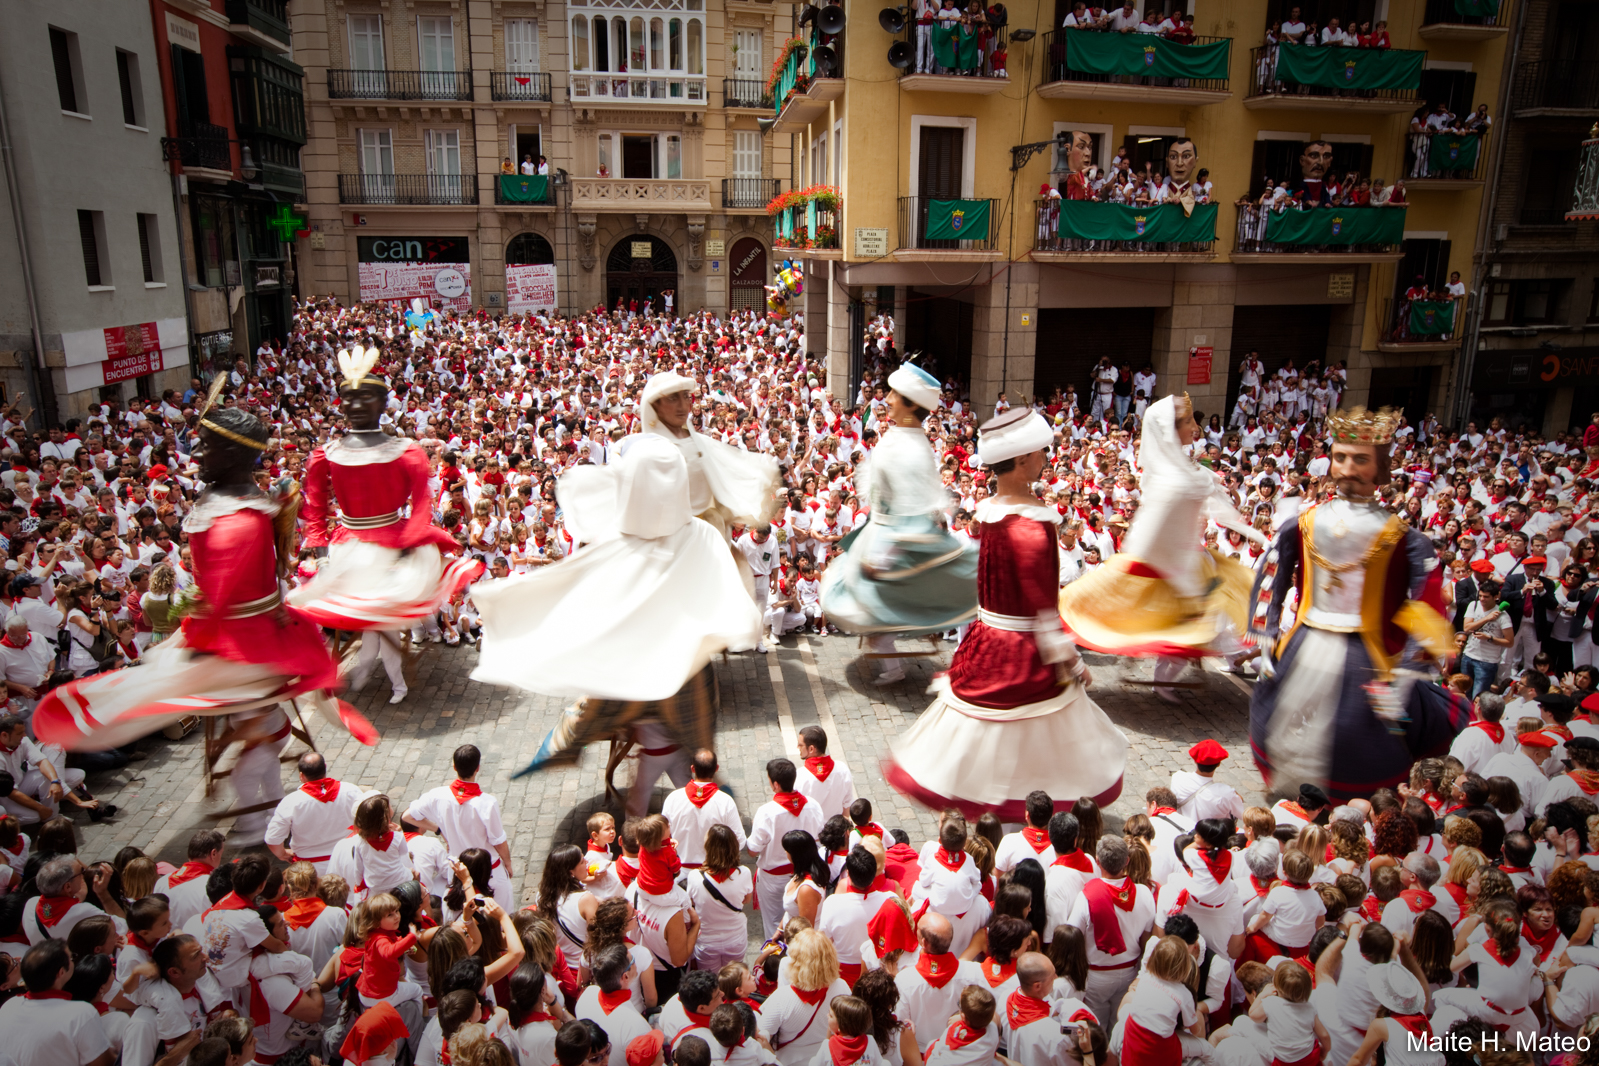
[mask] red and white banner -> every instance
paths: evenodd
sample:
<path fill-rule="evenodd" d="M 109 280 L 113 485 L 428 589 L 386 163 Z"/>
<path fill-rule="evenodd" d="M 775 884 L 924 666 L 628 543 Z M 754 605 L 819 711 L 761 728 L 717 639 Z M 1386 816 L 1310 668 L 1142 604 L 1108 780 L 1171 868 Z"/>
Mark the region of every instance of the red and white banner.
<path fill-rule="evenodd" d="M 514 313 L 521 313 L 556 310 L 557 305 L 557 290 L 556 267 L 552 264 L 539 265 L 509 265 L 506 269 L 507 310 Z"/>
<path fill-rule="evenodd" d="M 470 263 L 386 263 L 363 262 L 358 264 L 361 300 L 407 300 L 420 297 L 428 301 L 430 305 L 464 311 L 472 309 Z"/>
<path fill-rule="evenodd" d="M 171 369 L 188 364 L 187 325 L 183 318 L 175 318 L 137 324 L 68 332 L 62 335 L 67 392 L 76 392 L 133 379 L 165 369 Z"/>

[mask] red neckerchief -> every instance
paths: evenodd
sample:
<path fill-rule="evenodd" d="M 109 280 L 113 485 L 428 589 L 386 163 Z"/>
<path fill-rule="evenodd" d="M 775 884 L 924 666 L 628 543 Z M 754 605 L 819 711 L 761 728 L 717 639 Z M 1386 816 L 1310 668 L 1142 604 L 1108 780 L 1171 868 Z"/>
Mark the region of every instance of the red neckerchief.
<path fill-rule="evenodd" d="M 774 793 L 773 799 L 793 816 L 798 817 L 806 802 L 805 796 L 797 791 Z"/>
<path fill-rule="evenodd" d="M 1567 725 L 1556 724 L 1548 724 L 1543 727 L 1542 732 L 1551 733 L 1560 737 L 1564 741 L 1568 741 L 1574 739 L 1574 735 Z"/>
<path fill-rule="evenodd" d="M 609 1015 L 614 1009 L 631 1001 L 631 990 L 626 987 L 615 992 L 608 993 L 603 991 L 599 992 L 599 1002 L 604 1014 Z"/>
<path fill-rule="evenodd" d="M 249 999 L 249 1018 L 256 1027 L 264 1027 L 270 1024 L 271 1018 L 271 1008 L 262 991 L 258 979 L 252 973 L 248 977 Z"/>
<path fill-rule="evenodd" d="M 340 782 L 330 777 L 326 777 L 317 780 L 304 782 L 300 787 L 300 791 L 321 803 L 328 803 L 337 798 L 340 788 Z"/>
<path fill-rule="evenodd" d="M 961 852 L 956 856 L 952 856 L 941 844 L 935 851 L 935 858 L 942 866 L 951 871 L 959 871 L 967 859 L 965 852 Z"/>
<path fill-rule="evenodd" d="M 378 852 L 386 852 L 390 846 L 395 834 L 391 828 L 379 837 L 367 839 L 367 843 Z"/>
<path fill-rule="evenodd" d="M 1538 963 L 1542 964 L 1549 955 L 1560 934 L 1558 926 L 1552 924 L 1548 930 L 1540 936 L 1534 933 L 1529 923 L 1524 920 L 1521 932 L 1522 938 L 1535 946 L 1536 950 L 1535 956 Z"/>
<path fill-rule="evenodd" d="M 1501 744 L 1505 736 L 1505 731 L 1503 723 L 1483 721 L 1472 721 L 1469 726 L 1482 729 L 1496 745 Z"/>
<path fill-rule="evenodd" d="M 918 956 L 916 970 L 931 987 L 941 990 L 955 976 L 959 965 L 959 958 L 951 952 L 938 955 L 931 955 L 924 951 Z"/>
<path fill-rule="evenodd" d="M 834 769 L 834 762 L 833 757 L 826 755 L 805 758 L 804 765 L 819 781 L 825 782 Z"/>
<path fill-rule="evenodd" d="M 1289 801 L 1281 801 L 1279 805 L 1289 814 L 1305 819 L 1308 823 L 1311 819 L 1310 815 L 1300 806 L 1296 803 Z"/>
<path fill-rule="evenodd" d="M 37 916 L 40 922 L 47 928 L 54 928 L 68 912 L 80 902 L 76 897 L 66 896 L 52 896 L 50 897 L 40 897 L 37 906 Z"/>
<path fill-rule="evenodd" d="M 1225 848 L 1219 849 L 1220 859 L 1213 858 L 1208 850 L 1203 847 L 1197 847 L 1197 853 L 1214 880 L 1220 885 L 1226 884 L 1230 875 L 1233 859 L 1233 853 Z"/>
<path fill-rule="evenodd" d="M 985 1035 L 986 1030 L 974 1030 L 967 1026 L 963 1020 L 958 1020 L 950 1025 L 945 1035 L 946 1046 L 953 1050 L 957 1050 L 971 1044 Z"/>
<path fill-rule="evenodd" d="M 1524 874 L 1532 872 L 1530 867 L 1521 867 L 1502 864 L 1498 868 L 1503 872 L 1509 874 L 1522 873 Z"/>
<path fill-rule="evenodd" d="M 1118 889 L 1102 877 L 1088 883 L 1083 890 L 1088 902 L 1089 915 L 1095 929 L 1095 945 L 1103 954 L 1115 957 L 1128 950 L 1115 911 L 1130 912 L 1136 901 L 1136 883 L 1127 877 L 1123 886 Z"/>
<path fill-rule="evenodd" d="M 189 881 L 201 876 L 207 876 L 216 869 L 210 864 L 202 861 L 190 860 L 168 877 L 168 888 L 175 888 Z"/>
<path fill-rule="evenodd" d="M 637 877 L 638 869 L 636 863 L 630 860 L 625 855 L 615 860 L 613 867 L 625 887 L 632 884 Z"/>
<path fill-rule="evenodd" d="M 27 946 L 29 942 L 26 934 L 19 929 L 18 932 L 5 936 L 0 936 L 0 943 L 15 943 Z"/>
<path fill-rule="evenodd" d="M 586 851 L 593 853 L 597 853 L 609 855 L 609 846 L 598 842 L 591 837 L 586 844 Z"/>
<path fill-rule="evenodd" d="M 1403 890 L 1399 895 L 1404 901 L 1413 914 L 1418 914 L 1430 909 L 1436 904 L 1436 897 L 1432 892 L 1414 888 Z"/>
<path fill-rule="evenodd" d="M 864 1033 L 858 1036 L 848 1037 L 841 1034 L 834 1034 L 828 1037 L 828 1048 L 833 1066 L 852 1066 L 866 1054 L 869 1035 Z"/>
<path fill-rule="evenodd" d="M 43 992 L 28 992 L 24 993 L 24 998 L 30 1000 L 70 1000 L 70 994 L 64 991 L 51 990 Z"/>
<path fill-rule="evenodd" d="M 1271 882 L 1262 883 L 1251 873 L 1249 876 L 1249 881 L 1251 886 L 1258 898 L 1263 897 L 1269 893 L 1271 886 Z"/>
<path fill-rule="evenodd" d="M 451 782 L 449 786 L 450 791 L 458 804 L 465 804 L 468 800 L 481 794 L 481 788 L 476 782 L 466 782 L 458 779 Z"/>
<path fill-rule="evenodd" d="M 1027 844 L 1038 854 L 1050 846 L 1050 840 L 1046 829 L 1041 829 L 1026 825 L 1020 832 Z"/>
<path fill-rule="evenodd" d="M 885 956 L 892 951 L 914 951 L 918 947 L 914 927 L 897 896 L 891 896 L 883 901 L 878 910 L 867 923 L 867 932 L 879 957 Z M 874 886 L 870 891 L 884 891 Z"/>
<path fill-rule="evenodd" d="M 1151 818 L 1166 814 L 1173 814 L 1177 812 L 1175 807 L 1160 806 L 1155 808 L 1149 815 Z"/>
<path fill-rule="evenodd" d="M 714 782 L 708 782 L 690 781 L 685 787 L 686 796 L 694 807 L 701 808 L 719 791 L 719 786 Z"/>
<path fill-rule="evenodd" d="M 313 924 L 327 906 L 326 902 L 315 896 L 292 900 L 282 912 L 286 923 L 292 929 L 304 929 Z"/>
<path fill-rule="evenodd" d="M 1430 1041 L 1435 1036 L 1427 1015 L 1421 1014 L 1398 1015 L 1390 1014 L 1389 1019 L 1397 1023 L 1411 1035 L 1423 1037 Z"/>
<path fill-rule="evenodd" d="M 1079 848 L 1066 853 L 1058 853 L 1052 865 L 1061 866 L 1087 873 L 1092 874 L 1094 870 L 1092 860 Z"/>
<path fill-rule="evenodd" d="M 1018 988 L 1006 1000 L 1006 1016 L 1012 1033 L 1024 1026 L 1036 1021 L 1049 1017 L 1051 1011 L 1049 1002 L 1024 994 Z"/>
<path fill-rule="evenodd" d="M 23 852 L 25 839 L 19 832 L 17 843 L 15 847 L 7 847 L 0 844 L 0 850 L 15 856 L 20 856 Z"/>
<path fill-rule="evenodd" d="M 0 638 L 0 645 L 14 649 L 20 650 L 27 647 L 33 637 L 30 631 L 22 644 L 17 644 L 12 641 L 8 633 Z"/>
<path fill-rule="evenodd" d="M 154 945 L 147 943 L 139 933 L 129 933 L 127 939 L 127 943 L 132 946 L 149 954 L 153 951 Z"/>
<path fill-rule="evenodd" d="M 858 825 L 854 828 L 863 836 L 873 836 L 881 840 L 885 834 L 883 828 L 880 824 L 873 822 L 869 822 L 862 825 Z"/>
<path fill-rule="evenodd" d="M 202 914 L 202 921 L 211 913 L 219 911 L 252 910 L 252 905 L 238 896 L 236 892 L 230 892 Z"/>
<path fill-rule="evenodd" d="M 827 986 L 813 990 L 803 990 L 791 985 L 792 990 L 800 1000 L 808 1005 L 818 1005 L 826 995 Z"/>
<path fill-rule="evenodd" d="M 1587 769 L 1573 769 L 1567 774 L 1585 794 L 1592 796 L 1599 792 L 1599 771 Z"/>
<path fill-rule="evenodd" d="M 1502 954 L 1496 940 L 1491 938 L 1483 942 L 1485 949 L 1492 958 L 1501 965 L 1506 967 L 1513 966 L 1519 957 L 1520 951 L 1519 946 L 1507 957 Z"/>
<path fill-rule="evenodd" d="M 1465 886 L 1452 883 L 1445 883 L 1444 888 L 1456 905 L 1458 910 L 1462 917 L 1467 913 L 1468 903 L 1468 894 Z"/>
<path fill-rule="evenodd" d="M 980 968 L 990 987 L 997 987 L 1009 979 L 1015 972 L 1017 964 L 1015 960 L 1002 964 L 996 964 L 992 958 L 988 958 L 981 961 Z"/>

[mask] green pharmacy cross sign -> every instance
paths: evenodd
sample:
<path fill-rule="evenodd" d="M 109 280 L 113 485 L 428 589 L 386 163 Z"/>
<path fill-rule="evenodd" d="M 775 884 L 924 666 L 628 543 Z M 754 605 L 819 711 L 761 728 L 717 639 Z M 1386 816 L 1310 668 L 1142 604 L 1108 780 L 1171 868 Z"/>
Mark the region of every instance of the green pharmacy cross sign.
<path fill-rule="evenodd" d="M 303 216 L 297 214 L 289 204 L 279 204 L 275 215 L 268 219 L 267 223 L 276 233 L 279 239 L 286 242 L 292 240 L 298 232 L 303 231 L 306 227 L 307 219 Z"/>

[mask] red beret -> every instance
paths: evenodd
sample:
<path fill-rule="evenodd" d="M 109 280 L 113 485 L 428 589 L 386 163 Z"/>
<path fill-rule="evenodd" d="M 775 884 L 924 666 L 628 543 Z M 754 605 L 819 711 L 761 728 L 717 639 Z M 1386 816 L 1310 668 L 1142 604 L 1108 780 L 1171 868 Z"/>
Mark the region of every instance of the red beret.
<path fill-rule="evenodd" d="M 1552 748 L 1559 742 L 1557 737 L 1540 730 L 1521 734 L 1518 738 L 1518 743 L 1529 746 L 1544 748 Z"/>
<path fill-rule="evenodd" d="M 1543 556 L 1529 556 L 1524 561 L 1524 565 L 1533 565 L 1542 566 L 1547 565 L 1547 559 Z"/>
<path fill-rule="evenodd" d="M 1228 758 L 1228 753 L 1219 743 L 1212 739 L 1206 739 L 1192 746 L 1188 751 L 1188 755 L 1197 765 L 1217 765 Z"/>
<path fill-rule="evenodd" d="M 627 1044 L 625 1054 L 627 1066 L 649 1066 L 660 1053 L 666 1037 L 661 1030 L 651 1029 L 648 1033 L 635 1038 Z"/>
<path fill-rule="evenodd" d="M 1492 562 L 1485 558 L 1474 560 L 1469 567 L 1475 572 L 1481 574 L 1492 574 L 1494 571 L 1494 566 Z"/>
<path fill-rule="evenodd" d="M 1589 711 L 1599 712 L 1599 691 L 1585 698 L 1580 705 L 1582 709 Z"/>
<path fill-rule="evenodd" d="M 358 1064 L 380 1055 L 395 1041 L 407 1039 L 409 1035 L 407 1027 L 393 1006 L 380 1001 L 360 1015 L 349 1031 L 340 1050 L 341 1057 Z"/>

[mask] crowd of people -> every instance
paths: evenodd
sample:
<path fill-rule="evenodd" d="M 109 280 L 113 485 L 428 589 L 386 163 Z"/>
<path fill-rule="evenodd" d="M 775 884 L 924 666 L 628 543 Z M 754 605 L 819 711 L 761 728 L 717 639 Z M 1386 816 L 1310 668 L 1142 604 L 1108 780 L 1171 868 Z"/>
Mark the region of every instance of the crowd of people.
<path fill-rule="evenodd" d="M 731 797 L 712 748 L 681 753 L 685 774 L 657 813 L 597 814 L 545 856 L 514 855 L 473 745 L 453 751 L 453 778 L 404 802 L 346 781 L 314 751 L 298 760 L 298 788 L 283 796 L 277 760 L 288 734 L 233 732 L 271 767 L 259 824 L 194 833 L 177 868 L 131 846 L 102 861 L 83 855 L 72 809 L 95 821 L 118 814 L 85 790 L 85 774 L 140 755 L 139 746 L 72 756 L 36 741 L 28 719 L 45 689 L 133 662 L 178 627 L 195 574 L 184 525 L 200 488 L 191 464 L 203 386 L 101 408 L 35 439 L 19 407 L 6 411 L 0 523 L 9 581 L 3 661 L 9 705 L 0 721 L 0 1065 L 348 1062 L 544 1066 L 971 1064 L 1155 1064 L 1392 1063 L 1545 1063 L 1552 1048 L 1586 1066 L 1599 1025 L 1599 971 L 1590 934 L 1599 909 L 1599 669 L 1592 638 L 1599 579 L 1599 414 L 1582 435 L 1472 422 L 1453 432 L 1429 417 L 1397 431 L 1379 504 L 1431 539 L 1458 649 L 1436 672 L 1474 701 L 1475 719 L 1446 752 L 1416 761 L 1405 784 L 1336 806 L 1316 785 L 1275 782 L 1293 798 L 1256 807 L 1214 776 L 1232 755 L 1209 739 L 1117 829 L 1091 799 L 1034 792 L 1018 825 L 946 809 L 929 841 L 891 824 L 889 796 L 864 795 L 821 727 L 800 728 L 793 756 L 766 763 L 770 797 Z M 887 423 L 887 376 L 901 361 L 888 315 L 868 323 L 863 378 L 852 409 L 830 391 L 797 318 L 609 313 L 502 318 L 445 314 L 408 330 L 397 308 L 305 303 L 290 337 L 228 373 L 229 403 L 269 424 L 261 480 L 298 479 L 313 449 L 342 433 L 335 353 L 356 341 L 380 349 L 390 393 L 383 424 L 426 450 L 434 522 L 495 578 L 556 564 L 578 549 L 555 488 L 559 474 L 612 463 L 640 423 L 646 378 L 673 369 L 699 382 L 685 400 L 695 432 L 777 460 L 785 497 L 769 525 L 731 531 L 763 607 L 763 650 L 796 629 L 829 635 L 819 582 L 844 537 L 867 521 L 857 482 Z M 1055 431 L 1035 493 L 1062 518 L 1056 547 L 1064 586 L 1113 559 L 1140 503 L 1139 427 L 1158 378 L 1103 359 L 1088 382 L 1027 399 Z M 1323 424 L 1344 398 L 1343 367 L 1267 368 L 1250 352 L 1233 413 L 1193 411 L 1205 433 L 1191 451 L 1266 540 L 1332 493 Z M 975 451 L 976 424 L 991 415 L 951 382 L 925 424 L 956 537 L 976 537 L 971 514 L 994 488 Z M 477 629 L 470 588 L 413 629 L 412 639 L 471 643 Z M 1238 532 L 1210 526 L 1204 541 L 1269 578 L 1277 560 Z M 535 900 L 518 908 L 512 880 L 528 867 Z"/>

